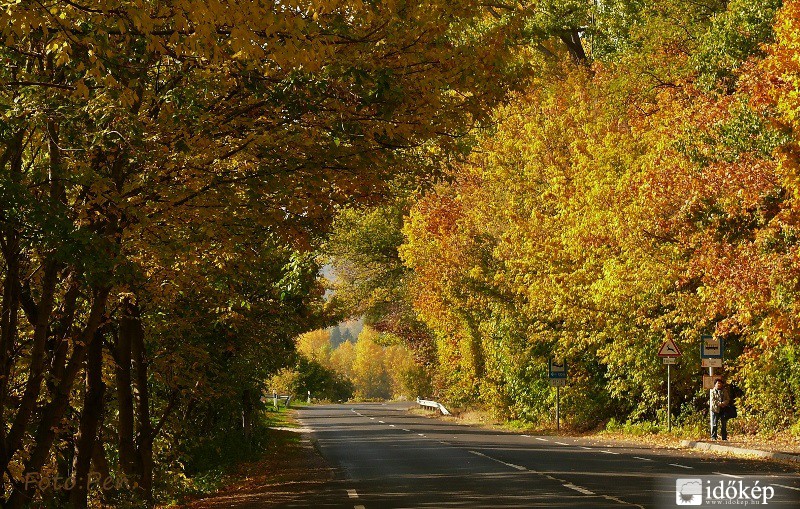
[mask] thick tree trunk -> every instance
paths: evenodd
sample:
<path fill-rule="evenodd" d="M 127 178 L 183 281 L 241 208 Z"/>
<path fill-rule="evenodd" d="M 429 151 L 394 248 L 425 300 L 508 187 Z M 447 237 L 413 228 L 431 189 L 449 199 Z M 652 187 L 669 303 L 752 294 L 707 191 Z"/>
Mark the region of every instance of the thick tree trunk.
<path fill-rule="evenodd" d="M 98 428 L 102 418 L 104 397 L 106 388 L 102 378 L 102 365 L 103 333 L 101 328 L 95 333 L 95 337 L 88 349 L 85 373 L 85 392 L 84 401 L 76 443 L 73 471 L 74 486 L 70 493 L 68 507 L 82 509 L 87 507 L 88 483 L 91 464 L 93 455 L 96 445 Z"/>
<path fill-rule="evenodd" d="M 137 476 L 135 443 L 134 438 L 135 431 L 132 386 L 131 361 L 132 353 L 131 348 L 133 330 L 136 326 L 135 320 L 130 316 L 132 303 L 126 301 L 123 308 L 124 315 L 119 319 L 119 330 L 115 347 L 115 380 L 118 411 L 118 446 L 120 465 L 126 476 L 132 477 Z"/>
<path fill-rule="evenodd" d="M 41 299 L 37 307 L 36 320 L 30 354 L 31 359 L 27 383 L 14 420 L 6 440 L 4 455 L 0 460 L 0 470 L 4 471 L 13 456 L 21 446 L 27 428 L 39 397 L 44 376 L 44 354 L 54 302 L 58 271 L 55 261 L 48 261 L 45 266 Z"/>
<path fill-rule="evenodd" d="M 137 482 L 140 495 L 147 501 L 152 500 L 153 440 L 153 430 L 150 413 L 147 367 L 145 358 L 144 335 L 140 309 L 135 302 L 129 300 L 125 303 L 124 314 L 119 322 L 119 335 L 116 351 L 116 374 L 117 396 L 119 408 L 119 422 L 118 426 L 120 462 L 126 475 Z"/>
<path fill-rule="evenodd" d="M 7 274 L 3 286 L 3 297 L 0 312 L 0 417 L 5 414 L 6 397 L 12 362 L 11 356 L 16 340 L 18 328 L 19 297 L 18 293 L 19 281 L 19 263 L 16 240 L 6 237 L 6 249 L 14 252 L 6 255 Z M 5 465 L 7 456 L 5 426 L 0 426 L 0 459 Z M 2 492 L 3 483 L 2 476 L 0 476 L 0 492 Z"/>
<path fill-rule="evenodd" d="M 34 447 L 24 467 L 24 473 L 33 473 L 40 472 L 50 456 L 50 452 L 56 436 L 57 423 L 63 418 L 69 403 L 70 394 L 78 374 L 85 361 L 87 350 L 91 345 L 105 313 L 105 307 L 110 289 L 106 288 L 95 292 L 87 324 L 82 334 L 74 342 L 73 351 L 63 377 L 51 401 L 44 407 L 34 440 Z M 6 505 L 5 509 L 20 509 L 30 503 L 33 493 L 34 487 L 21 485 L 16 487 Z"/>
<path fill-rule="evenodd" d="M 135 373 L 135 384 L 137 400 L 137 422 L 138 426 L 137 445 L 139 476 L 139 486 L 143 497 L 147 502 L 152 501 L 153 446 L 154 437 L 150 413 L 147 366 L 144 341 L 144 330 L 141 318 L 141 311 L 135 303 L 131 310 L 131 318 L 136 321 L 132 330 L 131 343 L 131 354 L 133 366 Z"/>

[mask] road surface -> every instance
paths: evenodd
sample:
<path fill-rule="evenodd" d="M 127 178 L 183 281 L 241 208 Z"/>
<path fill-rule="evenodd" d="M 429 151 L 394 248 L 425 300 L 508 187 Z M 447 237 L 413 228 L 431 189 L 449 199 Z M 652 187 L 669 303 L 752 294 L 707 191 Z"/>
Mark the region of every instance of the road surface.
<path fill-rule="evenodd" d="M 584 438 L 541 436 L 502 432 L 455 424 L 407 413 L 408 404 L 347 404 L 308 407 L 299 411 L 299 419 L 310 430 L 319 450 L 337 471 L 336 479 L 295 507 L 339 507 L 352 509 L 391 508 L 477 508 L 481 507 L 570 508 L 596 509 L 641 507 L 645 508 L 676 507 L 676 483 L 678 479 L 712 475 L 730 484 L 752 481 L 751 475 L 758 476 L 761 485 L 770 484 L 777 491 L 766 507 L 800 507 L 800 476 L 790 467 L 753 460 L 704 457 L 695 452 L 626 446 L 611 442 L 604 444 Z"/>

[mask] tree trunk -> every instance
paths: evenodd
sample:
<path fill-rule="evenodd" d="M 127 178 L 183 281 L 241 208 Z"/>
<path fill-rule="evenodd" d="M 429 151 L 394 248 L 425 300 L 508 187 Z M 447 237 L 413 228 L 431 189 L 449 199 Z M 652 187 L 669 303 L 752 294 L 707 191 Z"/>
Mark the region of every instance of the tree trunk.
<path fill-rule="evenodd" d="M 242 394 L 242 410 L 243 432 L 247 440 L 251 440 L 252 434 L 253 408 L 253 403 L 250 390 L 245 389 Z"/>
<path fill-rule="evenodd" d="M 104 397 L 106 388 L 102 378 L 102 367 L 103 333 L 101 328 L 96 332 L 93 340 L 88 349 L 85 372 L 85 393 L 78 434 L 76 440 L 75 456 L 73 464 L 73 472 L 74 486 L 70 493 L 68 507 L 82 509 L 87 508 L 88 484 L 89 476 L 93 453 L 96 446 L 98 427 L 102 418 Z"/>
<path fill-rule="evenodd" d="M 6 256 L 7 266 L 7 272 L 3 287 L 3 294 L 0 321 L 0 417 L 5 414 L 6 397 L 12 362 L 11 355 L 16 341 L 18 326 L 19 297 L 18 293 L 19 281 L 19 261 L 17 252 L 16 239 L 11 242 L 7 236 L 6 241 L 7 249 L 14 252 Z M 6 437 L 4 424 L 0 429 L 0 459 L 4 462 L 1 464 L 7 464 Z M 3 484 L 2 476 L 0 476 L 0 492 L 2 492 Z"/>
<path fill-rule="evenodd" d="M 148 502 L 152 501 L 153 444 L 154 439 L 150 411 L 147 366 L 145 355 L 144 330 L 141 318 L 141 311 L 137 304 L 133 304 L 131 310 L 131 318 L 135 322 L 132 328 L 131 345 L 131 354 L 133 366 L 135 373 L 135 385 L 137 400 L 137 422 L 138 426 L 137 445 L 139 476 L 139 485 L 143 498 Z"/>
<path fill-rule="evenodd" d="M 115 349 L 115 380 L 118 410 L 118 446 L 120 465 L 126 476 L 132 477 L 137 476 L 136 467 L 136 455 L 134 437 L 135 432 L 133 402 L 131 366 L 131 359 L 132 353 L 131 348 L 133 330 L 137 325 L 130 315 L 132 305 L 128 299 L 123 305 L 123 315 L 119 321 L 119 329 Z"/>
<path fill-rule="evenodd" d="M 3 294 L 0 306 L 0 416 L 5 415 L 5 407 L 12 362 L 11 356 L 16 342 L 18 327 L 18 315 L 20 303 L 19 287 L 20 283 L 20 258 L 19 235 L 10 223 L 4 228 L 2 241 L 3 255 L 6 262 L 6 276 L 3 285 Z M 9 162 L 9 172 L 12 182 L 17 183 L 20 178 L 22 167 L 23 132 L 20 131 L 13 137 L 3 155 L 0 170 L 4 169 L 6 162 Z M 5 426 L 0 426 L 0 465 L 6 465 L 10 460 L 6 448 L 6 439 Z M 4 492 L 3 476 L 0 474 L 0 493 Z M 0 217 L 4 217 L 4 211 L 0 209 Z"/>
<path fill-rule="evenodd" d="M 11 459 L 20 446 L 39 397 L 44 376 L 44 354 L 50 326 L 50 321 L 53 309 L 58 275 L 58 263 L 51 257 L 44 262 L 41 296 L 35 315 L 32 345 L 30 353 L 31 360 L 28 378 L 23 396 L 6 441 L 2 457 L 0 457 L 0 471 L 5 471 Z M 49 169 L 49 205 L 54 211 L 65 202 L 65 190 L 63 180 L 61 150 L 58 145 L 58 124 L 52 120 L 47 122 Z"/>
<path fill-rule="evenodd" d="M 25 432 L 27 428 L 39 397 L 44 376 L 44 355 L 54 301 L 58 270 L 57 265 L 53 260 L 46 263 L 43 279 L 42 295 L 38 306 L 30 356 L 31 360 L 28 377 L 24 393 L 12 425 L 6 440 L 4 455 L 0 460 L 0 470 L 5 471 L 11 458 L 21 446 Z"/>
<path fill-rule="evenodd" d="M 561 40 L 565 43 L 575 63 L 580 64 L 586 64 L 588 61 L 578 30 L 570 30 L 564 33 L 560 36 Z"/>
<path fill-rule="evenodd" d="M 57 392 L 52 396 L 52 400 L 43 409 L 41 419 L 34 438 L 34 447 L 24 467 L 24 473 L 33 473 L 40 472 L 50 455 L 50 451 L 56 436 L 56 425 L 63 417 L 68 406 L 71 392 L 76 378 L 85 360 L 88 347 L 92 344 L 97 330 L 103 318 L 110 288 L 96 290 L 87 324 L 82 334 L 74 342 L 73 351 L 63 377 L 59 383 Z M 14 490 L 4 509 L 20 509 L 30 503 L 34 488 L 19 485 Z"/>

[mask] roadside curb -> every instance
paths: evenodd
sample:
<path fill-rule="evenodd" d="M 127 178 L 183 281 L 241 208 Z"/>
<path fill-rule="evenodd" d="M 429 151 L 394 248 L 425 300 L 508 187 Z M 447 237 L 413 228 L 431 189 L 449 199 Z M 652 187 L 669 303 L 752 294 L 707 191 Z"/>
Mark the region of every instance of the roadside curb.
<path fill-rule="evenodd" d="M 684 447 L 712 451 L 754 456 L 765 458 L 789 461 L 800 462 L 800 455 L 797 455 L 767 451 L 755 449 L 751 449 L 693 441 L 687 440 L 683 440 L 680 444 Z"/>

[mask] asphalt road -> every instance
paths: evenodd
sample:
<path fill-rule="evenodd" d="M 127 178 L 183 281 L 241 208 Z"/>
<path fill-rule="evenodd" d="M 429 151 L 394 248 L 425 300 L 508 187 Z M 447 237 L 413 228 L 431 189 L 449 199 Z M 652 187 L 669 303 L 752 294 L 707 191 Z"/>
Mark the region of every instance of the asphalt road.
<path fill-rule="evenodd" d="M 407 413 L 408 404 L 348 404 L 306 407 L 298 412 L 304 426 L 311 429 L 313 438 L 321 453 L 337 471 L 336 479 L 293 507 L 338 507 L 354 509 L 417 507 L 463 507 L 590 508 L 595 509 L 633 507 L 653 508 L 676 507 L 676 480 L 700 478 L 711 488 L 723 481 L 725 487 L 760 480 L 760 486 L 770 485 L 776 492 L 765 507 L 800 507 L 800 476 L 790 467 L 763 461 L 709 457 L 690 451 L 645 448 L 613 442 L 601 443 L 583 438 L 540 436 L 500 432 L 446 422 Z"/>

